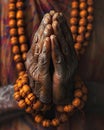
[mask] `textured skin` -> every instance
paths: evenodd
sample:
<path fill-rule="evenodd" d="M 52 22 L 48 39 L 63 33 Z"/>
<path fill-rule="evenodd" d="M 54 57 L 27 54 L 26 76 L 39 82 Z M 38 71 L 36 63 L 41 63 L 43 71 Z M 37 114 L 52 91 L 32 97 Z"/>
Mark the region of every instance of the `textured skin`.
<path fill-rule="evenodd" d="M 26 65 L 27 71 L 31 77 L 35 82 L 33 87 L 32 88 L 37 97 L 43 102 L 48 103 L 52 101 L 56 104 L 66 104 L 70 102 L 70 98 L 72 91 L 72 85 L 71 81 L 77 67 L 77 57 L 73 46 L 73 42 L 71 34 L 67 24 L 63 15 L 60 13 L 53 11 L 51 11 L 44 16 L 42 21 L 36 33 L 33 37 L 32 44 L 32 45 L 27 55 Z"/>

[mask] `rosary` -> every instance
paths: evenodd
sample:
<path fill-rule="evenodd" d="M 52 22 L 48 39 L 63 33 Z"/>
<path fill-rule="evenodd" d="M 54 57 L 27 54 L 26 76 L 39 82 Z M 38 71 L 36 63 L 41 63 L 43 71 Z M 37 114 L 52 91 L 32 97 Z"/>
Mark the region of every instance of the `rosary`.
<path fill-rule="evenodd" d="M 42 65 L 49 64 L 44 60 L 45 54 L 51 52 L 50 46 L 52 46 L 52 58 L 56 59 L 54 51 L 59 52 L 58 50 L 60 47 L 57 43 L 63 41 L 63 37 L 61 32 L 63 32 L 66 42 L 66 44 L 62 43 L 62 51 L 70 61 L 69 63 L 71 67 L 69 77 L 73 77 L 73 72 L 74 74 L 77 67 L 77 60 L 73 61 L 77 56 L 78 60 L 80 56 L 84 53 L 89 41 L 91 34 L 93 26 L 92 27 L 93 19 L 93 0 L 72 0 L 71 5 L 70 17 L 69 21 L 70 25 L 70 30 L 64 17 L 62 13 L 52 10 L 51 9 L 49 13 L 45 14 L 39 27 L 32 40 L 33 43 L 29 51 L 26 36 L 25 29 L 24 10 L 23 12 L 24 6 L 24 0 L 9 0 L 9 22 L 10 32 L 9 30 L 10 36 L 10 42 L 12 46 L 13 59 L 15 63 L 17 72 L 18 72 L 18 77 L 14 85 L 14 97 L 17 102 L 19 107 L 24 110 L 28 113 L 31 113 L 33 117 L 35 122 L 40 124 L 44 127 L 48 127 L 52 126 L 56 127 L 60 124 L 66 122 L 71 115 L 77 110 L 82 110 L 87 100 L 87 96 L 88 90 L 86 86 L 79 76 L 74 76 L 73 86 L 74 88 L 72 99 L 70 103 L 65 103 L 65 104 L 57 102 L 57 96 L 61 98 L 60 93 L 63 92 L 62 95 L 64 95 L 64 86 L 62 90 L 60 89 L 59 95 L 50 87 L 51 81 L 50 79 L 47 87 L 48 88 L 43 87 L 41 92 L 37 90 L 40 84 L 36 82 L 41 74 L 37 75 L 37 70 L 42 68 L 39 68 L 36 63 L 38 62 L 39 58 L 38 59 L 39 48 L 38 44 L 43 47 L 41 56 L 43 57 L 42 62 L 40 56 L 39 66 L 43 61 Z M 64 60 L 58 57 L 57 66 Z M 56 102 L 52 101 L 52 94 L 53 94 Z M 35 82 L 36 85 L 35 90 L 32 86 Z M 63 69 L 68 69 L 67 62 L 65 62 L 66 68 Z M 51 116 L 46 116 L 50 113 L 54 114 Z M 59 83 L 54 78 L 55 84 Z M 31 78 L 34 80 L 31 86 Z M 51 79 L 48 74 L 47 78 Z M 47 71 L 47 67 L 43 69 Z M 66 85 L 70 87 L 70 83 Z M 71 40 L 70 35 L 73 35 Z M 32 62 L 34 57 L 34 64 Z M 71 43 L 67 43 L 68 40 Z M 44 70 L 43 73 L 47 73 Z M 68 46 L 70 48 L 68 51 Z M 48 59 L 50 57 L 47 57 L 47 61 Z M 33 72 L 35 67 L 35 72 Z M 63 30 L 60 29 L 63 27 Z M 66 78 L 65 76 L 62 78 Z M 64 73 L 67 74 L 67 72 Z M 34 53 L 35 50 L 35 55 Z"/>

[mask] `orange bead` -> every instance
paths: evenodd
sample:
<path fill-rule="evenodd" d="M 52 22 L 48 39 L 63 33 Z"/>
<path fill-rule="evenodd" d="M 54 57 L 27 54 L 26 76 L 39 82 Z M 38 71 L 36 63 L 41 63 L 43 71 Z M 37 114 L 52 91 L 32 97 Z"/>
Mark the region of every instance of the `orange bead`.
<path fill-rule="evenodd" d="M 9 11 L 9 18 L 12 19 L 12 18 L 15 19 L 16 15 L 15 11 Z"/>
<path fill-rule="evenodd" d="M 24 85 L 22 89 L 23 89 L 24 93 L 26 93 L 26 94 L 30 92 L 31 90 L 29 86 L 28 85 Z"/>
<path fill-rule="evenodd" d="M 18 35 L 24 35 L 25 34 L 25 30 L 24 27 L 19 27 L 18 30 Z"/>
<path fill-rule="evenodd" d="M 21 1 L 19 1 L 16 3 L 16 7 L 19 9 L 23 9 L 24 5 L 25 4 Z"/>
<path fill-rule="evenodd" d="M 28 45 L 26 44 L 22 44 L 20 47 L 22 53 L 25 52 L 29 51 L 28 50 Z"/>
<path fill-rule="evenodd" d="M 79 25 L 81 26 L 85 26 L 87 24 L 87 20 L 85 18 L 81 18 L 79 21 Z"/>
<path fill-rule="evenodd" d="M 23 76 L 26 72 L 25 71 L 21 71 L 19 74 L 19 76 Z"/>
<path fill-rule="evenodd" d="M 32 108 L 31 107 L 27 107 L 26 110 L 27 113 L 31 113 L 32 112 Z"/>
<path fill-rule="evenodd" d="M 74 95 L 76 97 L 80 97 L 78 98 L 82 97 L 83 94 L 81 90 L 80 89 L 76 89 L 78 90 L 75 90 Z"/>
<path fill-rule="evenodd" d="M 20 98 L 21 97 L 19 92 L 15 92 L 14 95 L 15 100 L 17 100 L 17 102 Z"/>
<path fill-rule="evenodd" d="M 83 34 L 86 30 L 87 29 L 83 26 L 80 26 L 78 29 L 78 33 L 81 34 Z"/>
<path fill-rule="evenodd" d="M 16 45 L 12 47 L 12 50 L 13 54 L 19 54 L 20 52 L 19 47 Z"/>
<path fill-rule="evenodd" d="M 27 54 L 25 51 L 22 55 L 22 58 L 25 62 Z"/>
<path fill-rule="evenodd" d="M 56 108 L 58 112 L 63 112 L 64 110 L 64 106 L 60 105 L 59 104 Z"/>
<path fill-rule="evenodd" d="M 76 1 L 72 1 L 72 8 L 78 8 L 78 2 Z"/>
<path fill-rule="evenodd" d="M 16 16 L 17 19 L 21 19 L 24 18 L 24 14 L 22 10 L 18 10 Z"/>
<path fill-rule="evenodd" d="M 90 31 L 92 31 L 93 26 L 92 25 L 90 22 L 87 26 L 87 30 Z"/>
<path fill-rule="evenodd" d="M 75 50 L 80 50 L 82 46 L 81 43 L 75 43 L 74 46 Z"/>
<path fill-rule="evenodd" d="M 25 35 L 21 35 L 20 37 L 19 35 L 19 40 L 20 44 L 25 43 L 26 43 L 27 40 Z"/>
<path fill-rule="evenodd" d="M 25 67 L 23 63 L 19 62 L 16 64 L 16 67 L 17 71 L 21 71 L 25 70 Z"/>
<path fill-rule="evenodd" d="M 73 9 L 72 11 L 71 9 L 71 16 L 73 17 L 77 17 L 78 15 L 78 10 L 77 9 Z"/>
<path fill-rule="evenodd" d="M 48 105 L 44 104 L 42 109 L 40 110 L 42 111 L 46 111 L 51 109 L 51 105 Z"/>
<path fill-rule="evenodd" d="M 33 109 L 36 110 L 40 110 L 38 109 L 42 108 L 43 104 L 39 101 L 37 101 L 37 102 L 33 104 Z"/>
<path fill-rule="evenodd" d="M 35 120 L 36 123 L 41 123 L 43 119 L 44 118 L 40 115 L 36 115 L 34 120 Z"/>
<path fill-rule="evenodd" d="M 18 21 L 17 19 L 17 26 L 20 27 L 24 27 L 25 23 L 23 19 L 19 19 Z"/>
<path fill-rule="evenodd" d="M 87 19 L 89 23 L 93 22 L 93 16 L 92 15 L 88 15 Z"/>
<path fill-rule="evenodd" d="M 71 18 L 70 20 L 70 24 L 75 25 L 76 25 L 78 21 L 77 18 Z"/>
<path fill-rule="evenodd" d="M 59 123 L 60 123 L 58 118 L 54 118 L 51 123 L 53 127 L 54 126 L 55 127 L 59 125 Z"/>
<path fill-rule="evenodd" d="M 21 108 L 25 108 L 26 106 L 26 104 L 24 100 L 20 100 L 18 103 L 18 106 Z"/>
<path fill-rule="evenodd" d="M 11 44 L 14 45 L 18 44 L 18 37 L 15 36 L 11 37 L 10 41 L 11 39 Z"/>
<path fill-rule="evenodd" d="M 17 83 L 18 84 L 18 88 L 21 88 L 23 85 L 20 79 Z"/>
<path fill-rule="evenodd" d="M 80 2 L 80 6 L 79 4 L 80 9 L 86 9 L 87 5 L 86 2 L 82 1 L 84 2 Z"/>
<path fill-rule="evenodd" d="M 42 126 L 45 127 L 49 127 L 50 125 L 50 120 L 43 120 L 42 122 Z"/>
<path fill-rule="evenodd" d="M 21 56 L 20 54 L 16 54 L 15 56 L 14 54 L 14 60 L 15 62 L 19 62 L 22 61 Z"/>
<path fill-rule="evenodd" d="M 79 98 L 75 98 L 72 102 L 72 105 L 76 107 L 78 107 L 80 105 L 81 101 Z"/>
<path fill-rule="evenodd" d="M 84 40 L 84 36 L 80 34 L 80 35 L 77 36 L 76 40 L 78 43 L 82 43 Z"/>
<path fill-rule="evenodd" d="M 11 28 L 9 32 L 10 34 L 10 36 L 14 36 L 17 35 L 17 29 L 15 28 Z"/>
<path fill-rule="evenodd" d="M 74 110 L 74 106 L 72 105 L 67 105 L 64 107 L 64 111 L 67 112 L 72 112 Z"/>
<path fill-rule="evenodd" d="M 16 8 L 14 3 L 9 3 L 9 10 L 15 10 Z"/>
<path fill-rule="evenodd" d="M 75 43 L 77 36 L 77 34 L 73 34 L 73 39 Z"/>
<path fill-rule="evenodd" d="M 14 86 L 14 91 L 16 91 L 14 92 L 19 91 L 18 85 L 16 83 Z"/>
<path fill-rule="evenodd" d="M 87 4 L 90 6 L 94 5 L 93 4 L 93 0 L 87 0 Z"/>
<path fill-rule="evenodd" d="M 87 11 L 86 10 L 82 10 L 81 12 L 80 10 L 80 17 L 82 17 L 82 18 L 87 16 Z"/>
<path fill-rule="evenodd" d="M 85 35 L 85 39 L 88 40 L 89 40 L 91 34 L 89 33 L 91 32 L 86 32 Z"/>
<path fill-rule="evenodd" d="M 71 26 L 70 28 L 72 33 L 77 33 L 77 26 Z"/>
<path fill-rule="evenodd" d="M 34 94 L 33 93 L 29 93 L 27 97 L 31 102 L 36 98 Z"/>
<path fill-rule="evenodd" d="M 30 105 L 31 103 L 31 101 L 27 98 L 25 98 L 25 101 L 27 105 Z"/>
<path fill-rule="evenodd" d="M 94 7 L 90 6 L 88 8 L 88 12 L 89 14 L 93 14 L 94 9 L 92 8 Z"/>

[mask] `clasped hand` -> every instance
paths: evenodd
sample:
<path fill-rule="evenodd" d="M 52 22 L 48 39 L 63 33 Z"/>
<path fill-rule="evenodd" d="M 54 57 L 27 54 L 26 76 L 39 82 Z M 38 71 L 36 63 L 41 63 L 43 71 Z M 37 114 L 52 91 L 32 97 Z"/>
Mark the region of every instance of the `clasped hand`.
<path fill-rule="evenodd" d="M 30 77 L 33 81 L 33 85 L 32 89 L 34 93 L 39 99 L 41 101 L 45 103 L 49 103 L 52 102 L 56 104 L 66 104 L 70 102 L 72 90 L 72 80 L 76 70 L 77 66 L 77 58 L 73 45 L 73 41 L 71 33 L 64 17 L 62 13 L 53 11 L 48 12 L 50 13 L 45 14 L 39 27 L 37 31 L 33 36 L 32 43 L 31 47 L 27 55 L 26 64 L 26 68 L 28 73 Z"/>

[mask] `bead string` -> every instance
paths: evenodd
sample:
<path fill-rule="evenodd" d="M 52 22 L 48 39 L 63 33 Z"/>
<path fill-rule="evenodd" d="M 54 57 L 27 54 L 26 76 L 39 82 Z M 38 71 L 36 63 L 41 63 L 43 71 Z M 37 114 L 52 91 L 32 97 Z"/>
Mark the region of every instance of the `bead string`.
<path fill-rule="evenodd" d="M 54 126 L 58 126 L 61 122 L 65 122 L 68 118 L 68 114 L 66 113 L 72 113 L 77 109 L 82 109 L 87 99 L 87 95 L 88 91 L 87 88 L 78 76 L 75 80 L 75 85 L 74 98 L 71 104 L 65 105 L 56 105 L 55 108 L 59 115 L 57 115 L 52 119 L 51 120 L 44 117 L 44 114 L 46 111 L 51 109 L 51 104 L 44 104 L 41 102 L 39 100 L 32 92 L 31 88 L 29 85 L 29 79 L 25 69 L 24 61 L 26 60 L 26 54 L 28 50 L 28 46 L 26 37 L 25 32 L 24 14 L 23 10 L 24 6 L 24 4 L 23 0 L 9 0 L 9 17 L 10 35 L 10 39 L 12 46 L 12 52 L 14 56 L 13 58 L 16 64 L 16 68 L 18 72 L 18 78 L 14 86 L 14 97 L 17 102 L 19 107 L 26 110 L 26 112 L 32 113 L 34 117 L 34 121 L 41 124 L 45 127 Z M 93 9 L 92 4 L 93 6 L 93 0 L 84 0 L 80 0 L 80 4 L 78 0 L 74 0 L 73 2 L 72 0 L 72 6 L 70 22 L 71 28 L 72 33 L 75 45 L 76 52 L 80 53 L 86 42 L 84 41 L 88 41 L 89 38 L 91 33 L 92 27 L 93 15 Z M 80 36 L 83 36 L 82 41 L 80 37 Z M 86 11 L 87 9 L 87 14 L 85 13 Z M 82 47 L 79 47 L 79 43 L 80 45 Z M 79 15 L 80 13 L 80 17 L 79 19 Z"/>

